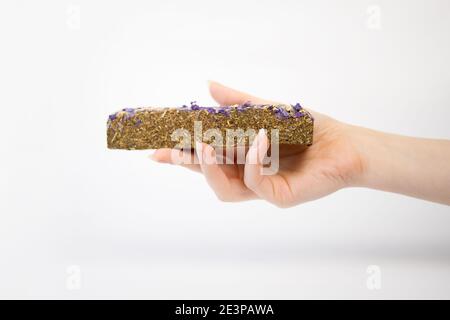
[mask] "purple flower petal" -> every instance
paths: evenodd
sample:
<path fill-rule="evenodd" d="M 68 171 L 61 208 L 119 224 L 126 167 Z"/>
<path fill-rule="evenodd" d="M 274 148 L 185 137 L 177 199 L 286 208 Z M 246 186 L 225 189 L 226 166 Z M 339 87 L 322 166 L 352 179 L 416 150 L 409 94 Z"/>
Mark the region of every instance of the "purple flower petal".
<path fill-rule="evenodd" d="M 295 115 L 296 118 L 303 117 L 304 115 L 304 113 L 300 111 L 296 111 L 294 115 Z"/>
<path fill-rule="evenodd" d="M 295 103 L 297 104 L 293 105 L 294 110 L 297 111 L 301 111 L 303 109 L 301 105 L 299 104 L 301 103 Z"/>
<path fill-rule="evenodd" d="M 218 113 L 224 115 L 228 116 L 229 115 L 229 111 L 224 108 L 222 108 L 218 110 Z"/>
<path fill-rule="evenodd" d="M 193 102 L 189 103 L 191 104 L 190 108 L 192 109 L 190 110 L 199 110 L 200 108 L 196 103 L 194 100 Z"/>
<path fill-rule="evenodd" d="M 279 108 L 279 111 L 283 117 L 288 118 L 290 115 L 287 110 L 283 107 Z"/>

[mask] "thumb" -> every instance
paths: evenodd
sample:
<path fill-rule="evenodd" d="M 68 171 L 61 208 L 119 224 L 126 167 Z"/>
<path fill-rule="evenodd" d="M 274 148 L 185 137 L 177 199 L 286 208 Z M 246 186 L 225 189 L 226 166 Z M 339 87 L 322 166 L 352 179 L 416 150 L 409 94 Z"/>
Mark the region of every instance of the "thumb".
<path fill-rule="evenodd" d="M 251 95 L 225 86 L 217 82 L 213 81 L 209 81 L 209 90 L 212 97 L 217 102 L 221 105 L 225 105 L 242 104 L 248 102 L 255 104 L 274 104 L 274 102 L 255 97 Z"/>

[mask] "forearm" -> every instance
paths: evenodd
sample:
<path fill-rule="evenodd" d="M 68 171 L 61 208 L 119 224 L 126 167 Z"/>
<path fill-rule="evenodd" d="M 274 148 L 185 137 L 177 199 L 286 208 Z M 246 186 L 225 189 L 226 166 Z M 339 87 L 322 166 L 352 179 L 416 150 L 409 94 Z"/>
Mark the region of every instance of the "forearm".
<path fill-rule="evenodd" d="M 363 165 L 363 170 L 355 184 L 360 186 L 403 194 L 432 201 L 450 205 L 450 141 L 414 138 L 379 132 L 363 128 L 354 127 L 357 132 L 355 144 L 360 152 Z"/>

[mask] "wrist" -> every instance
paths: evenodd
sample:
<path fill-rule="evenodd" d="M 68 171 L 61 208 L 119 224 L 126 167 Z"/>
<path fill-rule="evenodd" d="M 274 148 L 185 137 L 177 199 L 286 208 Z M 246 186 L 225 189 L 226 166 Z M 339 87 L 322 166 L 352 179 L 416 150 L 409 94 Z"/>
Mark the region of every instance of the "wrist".
<path fill-rule="evenodd" d="M 374 188 L 374 182 L 378 180 L 377 175 L 384 170 L 380 157 L 386 156 L 387 150 L 383 150 L 387 145 L 383 142 L 386 138 L 384 133 L 358 126 L 348 125 L 350 134 L 349 134 L 353 149 L 359 165 L 356 167 L 349 184 L 352 187 L 363 187 Z"/>
<path fill-rule="evenodd" d="M 414 174 L 418 170 L 412 170 L 411 156 L 408 155 L 409 151 L 407 145 L 410 144 L 409 138 L 361 127 L 355 127 L 354 142 L 362 164 L 360 173 L 355 180 L 354 186 L 363 187 L 393 192 L 401 192 L 408 181 Z"/>

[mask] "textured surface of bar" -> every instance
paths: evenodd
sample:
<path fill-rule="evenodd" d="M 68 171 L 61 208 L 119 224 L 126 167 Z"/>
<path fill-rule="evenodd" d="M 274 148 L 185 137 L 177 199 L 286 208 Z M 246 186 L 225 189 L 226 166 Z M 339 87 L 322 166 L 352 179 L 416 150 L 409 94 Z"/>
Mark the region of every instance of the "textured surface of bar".
<path fill-rule="evenodd" d="M 255 134 L 262 128 L 267 130 L 269 140 L 272 136 L 270 132 L 278 130 L 278 136 L 279 144 L 300 145 L 310 146 L 313 142 L 313 136 L 314 118 L 299 103 L 292 105 L 255 105 L 248 103 L 238 105 L 218 107 L 200 107 L 193 101 L 190 106 L 184 106 L 180 108 L 126 108 L 109 116 L 107 127 L 107 144 L 109 149 L 126 149 L 130 150 L 168 148 L 189 148 L 189 145 L 195 146 L 195 140 L 205 142 L 217 147 L 235 146 L 239 144 L 247 145 L 252 142 Z"/>

